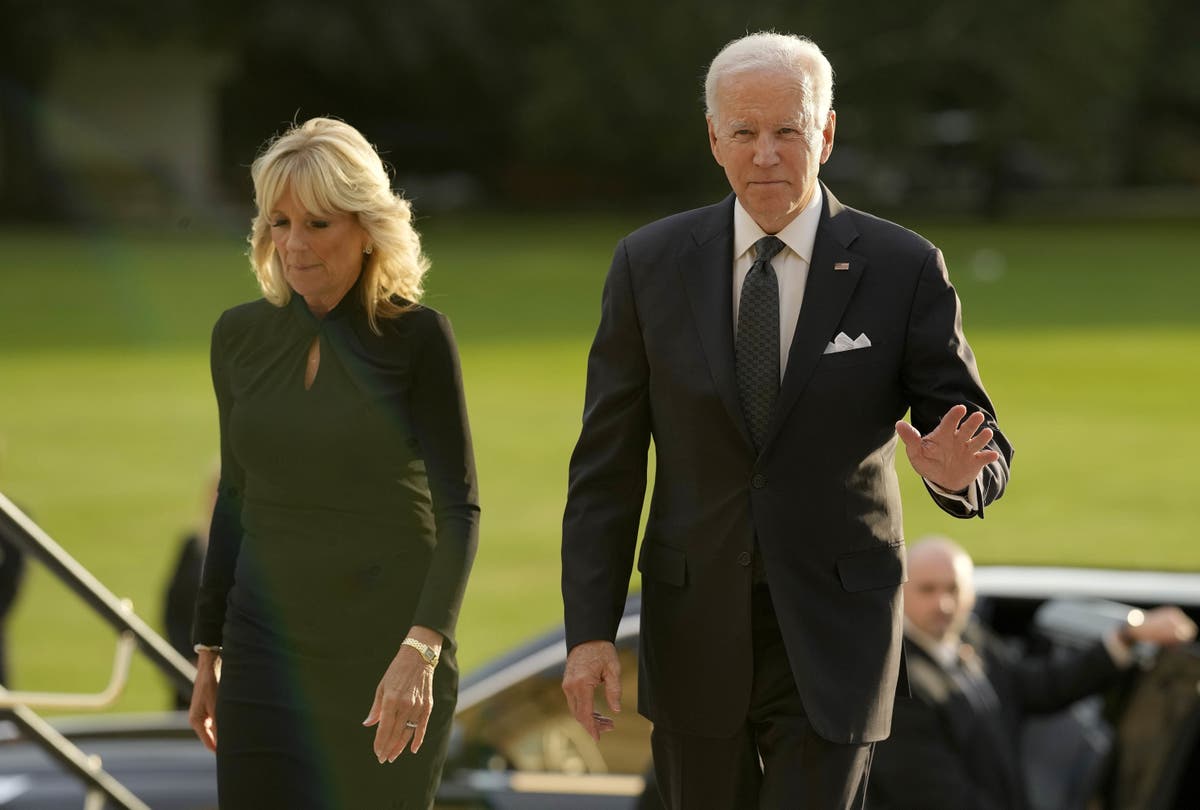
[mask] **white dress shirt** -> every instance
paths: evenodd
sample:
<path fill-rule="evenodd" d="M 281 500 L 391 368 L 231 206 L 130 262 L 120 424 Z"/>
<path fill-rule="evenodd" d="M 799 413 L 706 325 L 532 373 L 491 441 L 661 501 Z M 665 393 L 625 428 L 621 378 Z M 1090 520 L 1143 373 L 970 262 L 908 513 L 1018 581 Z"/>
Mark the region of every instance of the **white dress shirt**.
<path fill-rule="evenodd" d="M 780 355 L 780 371 L 781 381 L 787 366 L 790 348 L 801 308 L 817 229 L 822 209 L 823 191 L 818 183 L 808 204 L 785 228 L 775 235 L 787 246 L 770 261 L 777 276 L 779 295 Z M 753 246 L 760 239 L 767 235 L 744 208 L 738 199 L 734 202 L 734 216 L 733 326 L 736 335 L 741 289 L 755 258 Z"/>
<path fill-rule="evenodd" d="M 808 203 L 793 220 L 775 235 L 786 245 L 770 262 L 777 276 L 779 299 L 780 353 L 780 381 L 786 373 L 790 349 L 801 309 L 823 203 L 823 189 L 818 182 Z M 733 217 L 734 232 L 733 303 L 733 324 L 736 336 L 741 289 L 754 260 L 754 244 L 767 234 L 743 207 L 739 199 L 735 199 Z M 941 496 L 953 499 L 965 505 L 973 512 L 978 510 L 978 487 L 974 484 L 968 487 L 965 495 L 951 492 L 924 478 L 931 489 Z"/>

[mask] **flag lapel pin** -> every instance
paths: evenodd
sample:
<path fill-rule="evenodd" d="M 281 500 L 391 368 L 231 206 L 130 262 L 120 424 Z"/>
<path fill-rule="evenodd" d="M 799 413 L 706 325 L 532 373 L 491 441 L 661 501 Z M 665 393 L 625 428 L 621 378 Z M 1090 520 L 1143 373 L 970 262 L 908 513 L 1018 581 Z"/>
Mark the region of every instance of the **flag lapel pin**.
<path fill-rule="evenodd" d="M 851 268 L 849 262 L 836 262 L 832 268 L 836 271 L 847 271 Z"/>

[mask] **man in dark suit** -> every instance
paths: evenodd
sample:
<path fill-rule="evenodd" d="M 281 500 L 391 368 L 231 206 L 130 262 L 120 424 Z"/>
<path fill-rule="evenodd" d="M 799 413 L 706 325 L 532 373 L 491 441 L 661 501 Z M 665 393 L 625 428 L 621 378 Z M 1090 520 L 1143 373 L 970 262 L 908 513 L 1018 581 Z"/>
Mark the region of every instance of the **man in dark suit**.
<path fill-rule="evenodd" d="M 604 289 L 600 324 L 590 353 L 583 427 L 571 463 L 562 553 L 568 657 L 563 687 L 575 718 L 596 738 L 613 722 L 593 712 L 594 689 L 603 685 L 610 708 L 619 712 L 619 668 L 613 644 L 631 573 L 646 482 L 648 442 L 655 441 L 656 479 L 638 565 L 643 583 L 638 709 L 655 723 L 652 741 L 659 790 L 670 809 L 861 807 L 873 743 L 887 735 L 902 658 L 900 600 L 905 558 L 894 456 L 899 434 L 910 461 L 942 508 L 959 517 L 978 516 L 1006 485 L 1011 449 L 998 430 L 959 321 L 959 303 L 938 249 L 912 232 L 844 206 L 816 178 L 835 141 L 831 67 L 811 40 L 787 35 L 758 33 L 730 43 L 713 61 L 705 83 L 710 146 L 735 193 L 716 205 L 668 217 L 632 233 L 618 245 Z"/>
<path fill-rule="evenodd" d="M 1174 645 L 1194 640 L 1197 626 L 1176 606 L 1134 613 L 1134 621 L 1114 628 L 1103 640 L 1077 652 L 1055 656 L 1027 656 L 1001 642 L 971 617 L 974 604 L 973 565 L 965 550 L 946 538 L 934 537 L 912 544 L 909 555 L 909 581 L 904 585 L 905 647 L 912 698 L 897 700 L 891 736 L 875 748 L 869 806 L 874 810 L 1025 810 L 1032 806 L 1026 788 L 1019 748 L 1021 722 L 1027 715 L 1057 711 L 1114 683 L 1120 671 L 1132 662 L 1131 645 L 1135 643 Z"/>

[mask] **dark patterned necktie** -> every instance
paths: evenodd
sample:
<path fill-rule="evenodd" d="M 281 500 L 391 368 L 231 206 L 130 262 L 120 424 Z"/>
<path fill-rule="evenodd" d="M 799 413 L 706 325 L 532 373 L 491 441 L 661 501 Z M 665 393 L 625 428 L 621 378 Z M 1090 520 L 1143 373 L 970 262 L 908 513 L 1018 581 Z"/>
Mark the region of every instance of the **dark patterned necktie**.
<path fill-rule="evenodd" d="M 778 282 L 770 260 L 786 246 L 775 236 L 765 236 L 755 243 L 755 259 L 743 283 L 738 310 L 738 324 L 735 345 L 735 369 L 741 403 L 756 449 L 762 448 L 780 386 L 780 343 Z"/>

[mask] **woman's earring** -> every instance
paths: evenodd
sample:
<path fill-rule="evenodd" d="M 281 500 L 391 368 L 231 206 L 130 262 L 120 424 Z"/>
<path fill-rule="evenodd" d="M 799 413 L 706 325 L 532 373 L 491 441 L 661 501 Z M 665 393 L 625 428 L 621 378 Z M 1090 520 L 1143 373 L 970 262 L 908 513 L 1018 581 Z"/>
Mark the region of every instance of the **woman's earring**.
<path fill-rule="evenodd" d="M 371 255 L 373 251 L 373 246 L 369 245 L 368 246 L 364 248 L 363 253 L 366 255 Z"/>

